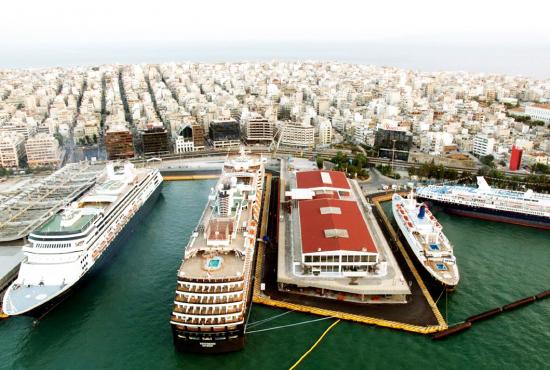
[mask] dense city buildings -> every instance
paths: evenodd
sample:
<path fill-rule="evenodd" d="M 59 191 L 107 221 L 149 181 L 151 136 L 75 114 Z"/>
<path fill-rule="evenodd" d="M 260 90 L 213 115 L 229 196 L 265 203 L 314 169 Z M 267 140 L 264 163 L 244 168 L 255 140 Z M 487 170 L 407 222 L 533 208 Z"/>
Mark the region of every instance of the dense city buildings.
<path fill-rule="evenodd" d="M 182 63 L 120 65 L 32 70 L 0 70 L 0 132 L 17 132 L 25 142 L 37 134 L 54 135 L 70 159 L 74 146 L 107 145 L 114 127 L 124 126 L 126 144 L 122 154 L 114 154 L 109 157 L 155 156 L 167 152 L 179 153 L 234 147 L 242 143 L 305 150 L 326 149 L 338 144 L 361 146 L 379 156 L 399 160 L 425 162 L 440 161 L 444 158 L 472 160 L 491 154 L 499 166 L 509 162 L 513 144 L 523 149 L 523 164 L 549 163 L 550 81 L 522 77 L 460 72 L 422 72 L 383 67 L 327 62 L 247 62 L 210 64 Z M 144 135 L 151 126 L 155 127 L 153 144 Z M 162 132 L 167 138 L 159 141 Z M 16 167 L 26 164 L 23 160 Z"/>

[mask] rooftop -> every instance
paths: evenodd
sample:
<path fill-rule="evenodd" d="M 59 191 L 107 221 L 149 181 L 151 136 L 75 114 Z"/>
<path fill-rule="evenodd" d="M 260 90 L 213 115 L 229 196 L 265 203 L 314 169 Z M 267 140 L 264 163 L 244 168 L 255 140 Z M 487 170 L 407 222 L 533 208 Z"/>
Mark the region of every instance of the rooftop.
<path fill-rule="evenodd" d="M 297 172 L 296 176 L 298 188 L 322 188 L 324 187 L 342 189 L 350 189 L 349 184 L 344 172 L 334 171 L 323 171 L 315 170 L 313 171 L 305 171 Z"/>
<path fill-rule="evenodd" d="M 311 253 L 342 250 L 340 251 L 347 251 L 377 253 L 377 249 L 367 226 L 364 221 L 356 202 L 336 199 L 314 199 L 299 201 L 300 222 L 303 253 Z"/>

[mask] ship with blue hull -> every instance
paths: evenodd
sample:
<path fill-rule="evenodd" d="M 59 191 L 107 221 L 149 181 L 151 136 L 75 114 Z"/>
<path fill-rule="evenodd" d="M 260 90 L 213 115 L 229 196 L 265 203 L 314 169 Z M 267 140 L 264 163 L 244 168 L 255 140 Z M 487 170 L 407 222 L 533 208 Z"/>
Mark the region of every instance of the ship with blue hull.
<path fill-rule="evenodd" d="M 23 248 L 25 259 L 21 265 L 18 277 L 8 288 L 3 299 L 3 311 L 10 316 L 23 314 L 37 316 L 49 310 L 62 300 L 87 276 L 107 261 L 117 245 L 122 244 L 141 217 L 151 209 L 161 190 L 162 178 L 158 170 L 146 169 L 137 169 L 130 163 L 116 167 L 113 163 L 109 163 L 92 188 L 60 212 L 52 216 L 28 237 L 29 244 Z"/>
<path fill-rule="evenodd" d="M 477 177 L 478 187 L 438 185 L 432 185 L 416 188 L 417 199 L 427 202 L 432 205 L 443 208 L 447 212 L 463 216 L 508 223 L 543 229 L 550 229 L 550 195 L 538 193 L 528 190 L 524 192 L 493 188 L 489 186 L 483 177 Z"/>

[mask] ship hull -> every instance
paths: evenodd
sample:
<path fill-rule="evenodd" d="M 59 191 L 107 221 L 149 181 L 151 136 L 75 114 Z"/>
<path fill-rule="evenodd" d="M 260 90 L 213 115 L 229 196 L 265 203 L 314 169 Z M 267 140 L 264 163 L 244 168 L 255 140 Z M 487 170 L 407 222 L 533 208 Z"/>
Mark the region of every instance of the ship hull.
<path fill-rule="evenodd" d="M 225 353 L 239 351 L 243 349 L 245 345 L 245 324 L 237 325 L 237 329 L 233 330 L 227 330 L 219 332 L 212 332 L 188 331 L 180 330 L 177 325 L 171 324 L 172 328 L 173 341 L 176 349 L 181 352 L 204 353 Z M 246 306 L 245 317 L 248 315 L 252 301 L 253 291 L 253 284 L 250 284 Z M 253 254 L 253 266 L 257 265 L 256 264 L 257 253 Z M 254 271 L 252 269 L 250 279 L 254 278 Z M 226 339 L 220 339 L 216 340 L 216 335 L 220 338 L 223 336 Z"/>
<path fill-rule="evenodd" d="M 532 215 L 516 212 L 498 210 L 487 208 L 471 206 L 445 202 L 419 197 L 419 199 L 431 205 L 442 208 L 449 213 L 461 216 L 475 218 L 492 221 L 514 224 L 523 226 L 550 230 L 550 218 L 542 216 Z"/>
<path fill-rule="evenodd" d="M 245 345 L 244 325 L 240 324 L 237 329 L 232 331 L 210 332 L 186 331 L 180 330 L 174 325 L 172 325 L 172 330 L 174 345 L 177 350 L 183 352 L 206 353 L 224 353 L 238 351 L 243 349 Z"/>
<path fill-rule="evenodd" d="M 92 266 L 88 271 L 83 274 L 79 280 L 62 292 L 48 301 L 28 311 L 20 314 L 37 318 L 41 318 L 65 300 L 70 294 L 76 290 L 99 270 L 106 266 L 119 247 L 132 233 L 141 220 L 150 212 L 157 200 L 161 192 L 162 184 L 161 183 L 138 211 L 129 221 Z"/>

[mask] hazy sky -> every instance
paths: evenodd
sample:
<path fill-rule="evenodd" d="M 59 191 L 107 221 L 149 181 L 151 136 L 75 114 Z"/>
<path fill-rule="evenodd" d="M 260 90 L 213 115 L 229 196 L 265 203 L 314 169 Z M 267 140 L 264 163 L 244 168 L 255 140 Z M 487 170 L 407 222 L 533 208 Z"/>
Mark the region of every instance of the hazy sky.
<path fill-rule="evenodd" d="M 1 2 L 0 43 L 17 44 L 42 44 L 119 43 L 135 41 L 180 41 L 184 42 L 265 40 L 270 41 L 354 41 L 445 42 L 500 44 L 508 43 L 550 45 L 550 1 L 533 0 L 511 1 L 505 0 L 495 1 L 473 0 L 450 1 L 440 0 L 377 0 L 373 1 L 349 0 L 319 1 L 289 0 L 237 0 L 215 1 L 164 0 L 130 1 L 102 0 L 85 1 L 71 0 L 38 1 L 9 0 Z"/>

